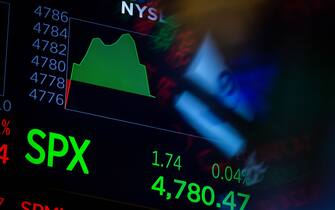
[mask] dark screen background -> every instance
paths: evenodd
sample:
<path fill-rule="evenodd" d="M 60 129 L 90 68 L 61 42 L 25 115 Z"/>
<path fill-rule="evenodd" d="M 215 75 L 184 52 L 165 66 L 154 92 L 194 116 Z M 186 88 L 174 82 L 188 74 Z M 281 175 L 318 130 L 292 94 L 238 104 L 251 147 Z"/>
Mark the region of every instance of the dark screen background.
<path fill-rule="evenodd" d="M 328 7 L 316 1 L 300 2 L 276 1 L 261 11 L 258 24 L 246 36 L 246 41 L 236 44 L 232 38 L 237 37 L 226 25 L 240 26 L 234 20 L 240 18 L 237 12 L 229 16 L 225 6 L 201 15 L 190 12 L 193 6 L 176 2 L 126 1 L 164 9 L 166 16 L 175 18 L 173 22 L 163 23 L 150 21 L 121 14 L 121 1 L 41 1 L 25 2 L 12 0 L 10 4 L 10 25 L 9 30 L 6 87 L 5 95 L 0 98 L 0 104 L 9 99 L 12 105 L 10 112 L 0 108 L 0 120 L 10 120 L 11 135 L 0 134 L 0 145 L 7 144 L 9 161 L 0 167 L 0 197 L 6 198 L 0 209 L 22 209 L 22 201 L 67 209 L 85 209 L 91 206 L 95 209 L 219 209 L 189 202 L 186 196 L 168 201 L 150 188 L 157 177 L 163 175 L 167 181 L 166 187 L 177 191 L 172 179 L 180 179 L 197 183 L 202 186 L 209 185 L 215 189 L 217 199 L 223 199 L 228 192 L 232 191 L 250 194 L 250 200 L 245 209 L 267 210 L 334 209 L 332 199 L 334 183 L 334 93 L 335 75 L 332 67 L 330 45 Z M 53 75 L 69 78 L 72 63 L 79 63 L 85 54 L 92 38 L 99 37 L 107 44 L 113 43 L 128 29 L 135 40 L 141 64 L 146 65 L 151 93 L 156 96 L 155 100 L 114 90 L 104 89 L 72 81 L 70 97 L 66 108 L 43 101 L 33 100 L 28 94 L 35 88 L 48 88 L 33 83 L 30 79 L 33 72 L 44 70 L 32 67 L 31 60 L 39 51 L 32 49 L 32 43 L 37 38 L 58 42 L 58 38 L 37 35 L 32 29 L 36 22 L 41 21 L 33 12 L 38 5 L 46 6 L 68 12 L 71 26 L 68 41 L 67 70 Z M 244 140 L 246 146 L 233 156 L 227 155 L 221 147 L 191 125 L 175 107 L 178 97 L 185 91 L 191 92 L 205 103 L 220 121 L 231 126 Z M 27 134 L 33 128 L 75 137 L 80 147 L 85 138 L 92 141 L 83 155 L 90 173 L 85 176 L 77 163 L 73 171 L 65 171 L 74 154 L 70 144 L 68 154 L 63 158 L 55 158 L 54 168 L 47 167 L 46 160 L 40 165 L 33 165 L 24 158 L 27 153 L 38 155 L 27 141 Z M 219 54 L 234 81 L 233 86 L 228 86 L 222 78 L 220 91 L 213 96 L 183 76 L 197 60 L 196 56 L 207 34 L 211 34 Z M 212 178 L 212 164 L 216 162 L 223 166 L 229 165 L 236 169 L 249 169 L 250 185 L 222 182 Z M 254 114 L 253 120 L 247 120 L 236 112 L 236 107 L 223 105 L 218 98 L 232 97 L 236 88 L 244 96 Z M 182 155 L 182 170 L 152 167 L 154 150 Z M 6 4 L 0 3 L 1 26 L 0 67 L 4 66 L 6 19 Z M 194 1 L 195 8 L 212 8 L 209 2 Z M 78 21 L 76 18 L 114 27 L 106 27 Z M 48 149 L 48 140 L 38 141 L 43 148 Z M 53 87 L 48 87 L 50 91 L 66 92 Z M 208 75 L 212 72 L 208 61 Z M 0 76 L 0 93 L 3 82 Z M 59 27 L 68 27 L 63 22 Z M 189 110 L 197 106 L 190 104 Z M 237 5 L 246 3 L 240 0 Z"/>

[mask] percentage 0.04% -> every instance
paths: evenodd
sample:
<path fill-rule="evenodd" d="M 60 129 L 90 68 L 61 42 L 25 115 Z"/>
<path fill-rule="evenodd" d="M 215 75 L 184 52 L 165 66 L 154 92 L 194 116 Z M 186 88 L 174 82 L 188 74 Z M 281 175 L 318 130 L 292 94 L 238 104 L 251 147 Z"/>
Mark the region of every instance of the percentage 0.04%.
<path fill-rule="evenodd" d="M 227 182 L 231 182 L 235 181 L 240 184 L 241 183 L 248 186 L 249 185 L 249 181 L 248 174 L 246 170 L 241 170 L 239 169 L 235 170 L 230 166 L 228 165 L 224 167 L 220 166 L 218 163 L 214 163 L 212 166 L 212 177 L 215 179 Z"/>

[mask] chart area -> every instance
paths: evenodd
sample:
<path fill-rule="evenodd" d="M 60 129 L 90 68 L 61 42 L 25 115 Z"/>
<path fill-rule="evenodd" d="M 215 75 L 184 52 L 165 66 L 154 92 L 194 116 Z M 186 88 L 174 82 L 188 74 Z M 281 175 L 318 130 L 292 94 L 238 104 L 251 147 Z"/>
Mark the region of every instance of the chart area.
<path fill-rule="evenodd" d="M 145 66 L 139 63 L 135 42 L 131 35 L 128 33 L 120 36 L 120 38 L 113 44 L 106 46 L 100 38 L 94 38 L 92 41 L 85 57 L 80 64 L 73 63 L 70 80 L 68 82 L 70 89 L 72 80 L 73 81 L 94 85 L 98 87 L 121 91 L 129 93 L 136 94 L 148 97 L 153 97 L 150 93 L 146 70 Z"/>
<path fill-rule="evenodd" d="M 67 82 L 65 102 L 65 108 L 68 110 L 86 114 L 148 127 L 178 132 L 173 125 L 182 121 L 176 113 L 172 106 L 168 104 L 163 106 L 157 94 L 157 87 L 158 81 L 151 74 L 149 66 L 158 65 L 157 53 L 151 52 L 150 48 L 153 37 L 135 32 L 78 19 L 71 19 L 70 24 L 69 68 L 67 75 Z M 190 129 L 185 129 L 179 132 L 196 134 Z M 70 46 L 82 46 L 82 48 L 75 48 Z"/>
<path fill-rule="evenodd" d="M 0 45 L 0 96 L 3 96 L 5 92 L 5 84 L 7 56 L 7 51 L 8 33 L 9 13 L 9 8 L 10 8 L 8 3 L 2 2 L 0 0 L 0 38 L 1 36 Z"/>

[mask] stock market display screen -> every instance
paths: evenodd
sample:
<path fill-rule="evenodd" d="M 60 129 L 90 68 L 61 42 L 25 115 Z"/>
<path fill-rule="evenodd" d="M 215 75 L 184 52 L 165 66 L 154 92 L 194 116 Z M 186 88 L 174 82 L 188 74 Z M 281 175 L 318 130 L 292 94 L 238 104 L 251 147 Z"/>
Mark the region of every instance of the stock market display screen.
<path fill-rule="evenodd" d="M 0 209 L 16 210 L 125 209 L 152 210 L 192 209 L 239 210 L 334 210 L 335 140 L 335 74 L 333 61 L 334 52 L 328 49 L 333 38 L 330 34 L 331 6 L 319 0 L 209 0 L 96 0 L 92 1 L 62 0 L 0 0 Z"/>

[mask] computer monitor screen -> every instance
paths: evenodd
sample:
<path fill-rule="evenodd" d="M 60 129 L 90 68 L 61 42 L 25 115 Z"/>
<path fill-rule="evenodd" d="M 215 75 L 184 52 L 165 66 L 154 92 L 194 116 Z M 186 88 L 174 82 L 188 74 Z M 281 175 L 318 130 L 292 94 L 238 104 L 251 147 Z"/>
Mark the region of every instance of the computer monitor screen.
<path fill-rule="evenodd" d="M 88 1 L 66 0 L 0 0 L 0 209 L 47 210 L 92 209 L 150 209 L 154 210 L 185 209 L 247 210 L 335 210 L 334 198 L 335 76 L 332 59 L 333 52 L 327 49 L 332 39 L 330 35 L 331 6 L 318 0 L 285 0 L 281 1 L 249 0 L 181 0 L 102 0 Z"/>

